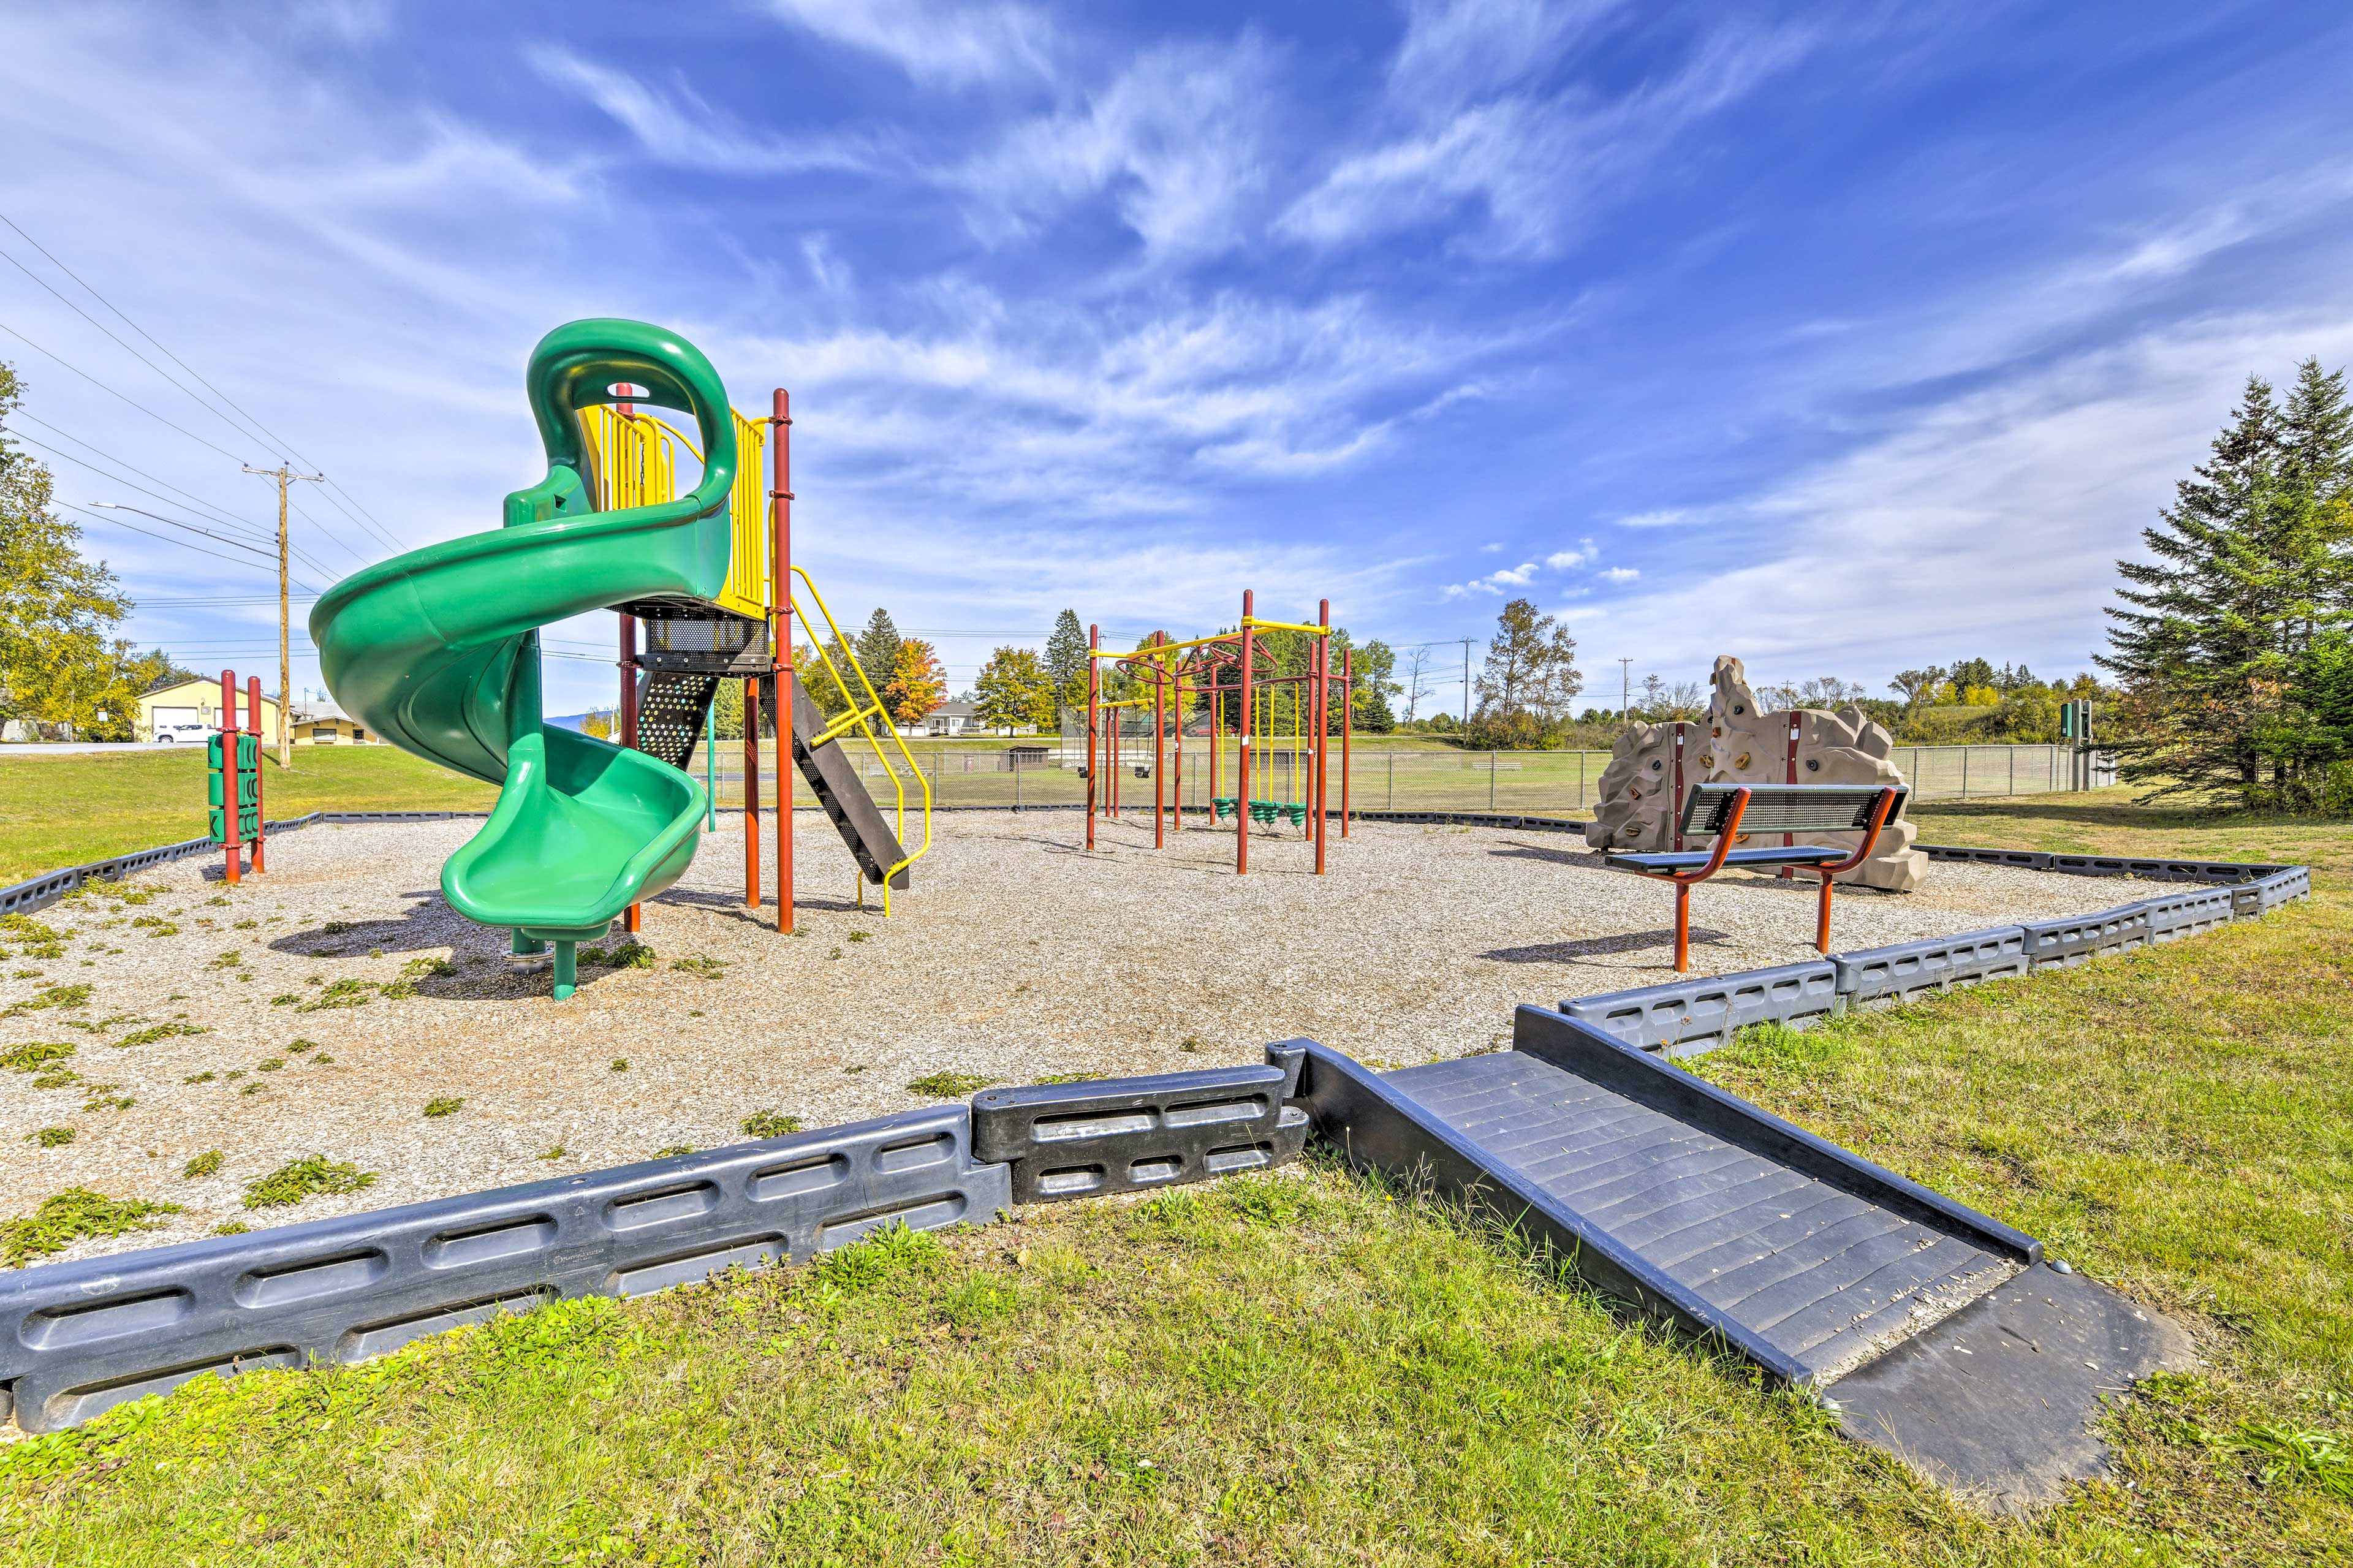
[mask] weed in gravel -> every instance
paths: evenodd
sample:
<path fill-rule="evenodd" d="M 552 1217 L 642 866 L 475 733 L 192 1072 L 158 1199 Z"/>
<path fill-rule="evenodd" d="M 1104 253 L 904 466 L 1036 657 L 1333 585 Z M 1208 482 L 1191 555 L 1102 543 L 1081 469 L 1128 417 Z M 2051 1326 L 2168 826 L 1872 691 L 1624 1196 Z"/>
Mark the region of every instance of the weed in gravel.
<path fill-rule="evenodd" d="M 335 1059 L 332 1056 L 322 1051 L 321 1053 L 309 1058 L 312 1066 L 332 1064 Z"/>
<path fill-rule="evenodd" d="M 762 1139 L 784 1136 L 802 1131 L 803 1123 L 800 1118 L 771 1110 L 758 1111 L 744 1119 L 741 1125 L 742 1131 L 748 1137 Z"/>
<path fill-rule="evenodd" d="M 140 1200 L 113 1200 L 85 1187 L 71 1187 L 45 1200 L 31 1215 L 0 1221 L 0 1266 L 18 1268 L 38 1257 L 51 1256 L 77 1240 L 158 1228 L 152 1216 L 183 1212 L 177 1205 Z"/>
<path fill-rule="evenodd" d="M 25 969 L 12 972 L 10 978 L 18 980 L 39 979 L 43 977 L 43 972 L 36 969 Z"/>
<path fill-rule="evenodd" d="M 31 1087 L 36 1089 L 51 1089 L 74 1086 L 81 1081 L 79 1074 L 69 1069 L 56 1068 L 46 1071 L 31 1079 Z"/>
<path fill-rule="evenodd" d="M 870 932 L 862 931 L 854 931 L 847 934 L 847 941 L 853 943 L 862 942 L 869 939 Z"/>
<path fill-rule="evenodd" d="M 121 1087 L 118 1082 L 83 1085 L 87 1098 L 81 1109 L 84 1112 L 94 1113 L 132 1109 L 135 1102 L 134 1099 L 119 1093 Z"/>
<path fill-rule="evenodd" d="M 1097 1072 L 1082 1071 L 1078 1072 L 1044 1076 L 1032 1081 L 1037 1086 L 1050 1086 L 1094 1081 L 1105 1079 L 1108 1075 Z"/>
<path fill-rule="evenodd" d="M 271 997 L 269 1005 L 273 1006 L 290 1005 L 299 1003 L 301 999 L 298 994 L 287 993 Z"/>
<path fill-rule="evenodd" d="M 403 978 L 415 979 L 448 976 L 456 973 L 457 965 L 448 958 L 427 956 L 409 960 L 401 972 Z"/>
<path fill-rule="evenodd" d="M 263 1060 L 257 1064 L 256 1070 L 263 1073 L 278 1071 L 285 1065 L 283 1058 L 271 1058 Z"/>
<path fill-rule="evenodd" d="M 322 934 L 332 935 L 339 935 L 355 929 L 355 923 L 338 921 L 331 921 L 324 923 L 321 929 Z"/>
<path fill-rule="evenodd" d="M 132 920 L 130 923 L 133 928 L 146 928 L 152 940 L 177 934 L 180 928 L 174 923 L 159 916 L 142 916 Z"/>
<path fill-rule="evenodd" d="M 628 1070 L 629 1064 L 627 1058 L 616 1058 L 611 1060 L 609 1070 L 613 1072 L 621 1072 Z"/>
<path fill-rule="evenodd" d="M 45 1064 L 59 1060 L 75 1055 L 78 1047 L 70 1042 L 29 1042 L 0 1053 L 0 1068 L 23 1072 L 34 1071 Z"/>
<path fill-rule="evenodd" d="M 302 1013 L 363 1006 L 375 999 L 375 994 L 384 989 L 380 983 L 347 976 L 330 984 L 315 997 L 300 1005 L 296 1010 Z"/>
<path fill-rule="evenodd" d="M 1197 1053 L 1204 1049 L 1203 1043 L 1197 1037 L 1187 1036 L 1181 1041 L 1178 1049 L 1187 1053 Z"/>
<path fill-rule="evenodd" d="M 285 1049 L 290 1054 L 301 1054 L 318 1048 L 318 1042 L 305 1038 L 299 1037 L 289 1042 Z"/>
<path fill-rule="evenodd" d="M 353 1163 L 331 1162 L 324 1154 L 313 1154 L 289 1163 L 247 1184 L 242 1204 L 248 1210 L 293 1205 L 312 1195 L 342 1195 L 359 1192 L 375 1184 L 375 1173 L 361 1172 Z"/>
<path fill-rule="evenodd" d="M 719 980 L 728 965 L 726 962 L 704 955 L 697 955 L 674 961 L 671 969 L 685 972 L 706 980 Z"/>
<path fill-rule="evenodd" d="M 658 1159 L 693 1154 L 696 1151 L 693 1145 L 681 1144 L 667 1147 L 655 1152 L 649 1158 Z"/>
<path fill-rule="evenodd" d="M 542 1152 L 536 1158 L 543 1161 L 553 1161 L 564 1158 L 568 1152 L 566 1148 L 559 1143 Z"/>
<path fill-rule="evenodd" d="M 424 1116 L 429 1119 L 447 1117 L 460 1110 L 465 1102 L 463 1097 L 435 1097 L 427 1101 L 423 1110 Z"/>
<path fill-rule="evenodd" d="M 996 1079 L 943 1070 L 910 1080 L 906 1086 L 909 1091 L 928 1098 L 946 1100 L 963 1098 L 996 1082 Z"/>
<path fill-rule="evenodd" d="M 120 1048 L 153 1044 L 167 1038 L 207 1033 L 207 1029 L 178 1022 L 171 1022 L 152 1026 L 109 1043 Z"/>
<path fill-rule="evenodd" d="M 222 1075 L 224 1081 L 233 1081 L 245 1076 L 245 1069 L 238 1069 L 233 1068 L 225 1070 Z"/>
<path fill-rule="evenodd" d="M 38 1130 L 26 1137 L 25 1141 L 43 1148 L 58 1148 L 71 1143 L 76 1136 L 76 1129 L 69 1126 L 54 1126 Z"/>
<path fill-rule="evenodd" d="M 231 929 L 237 930 L 258 929 L 260 922 L 257 921 L 249 919 L 234 922 Z"/>
<path fill-rule="evenodd" d="M 183 1079 L 184 1084 L 197 1084 L 214 1081 L 216 1074 L 208 1070 L 185 1076 Z"/>
<path fill-rule="evenodd" d="M 252 1227 L 244 1221 L 231 1219 L 214 1227 L 210 1234 L 216 1237 L 226 1237 L 248 1234 Z"/>
<path fill-rule="evenodd" d="M 242 965 L 241 950 L 229 950 L 221 952 L 206 966 L 215 969 L 236 969 Z"/>
<path fill-rule="evenodd" d="M 240 1096 L 252 1096 L 260 1094 L 266 1091 L 268 1085 L 259 1082 L 254 1082 L 243 1086 L 239 1090 Z"/>
<path fill-rule="evenodd" d="M 215 906 L 227 906 L 231 900 L 224 895 L 216 895 L 207 900 L 208 905 Z"/>
<path fill-rule="evenodd" d="M 30 999 L 10 1005 L 2 1016 L 11 1016 L 26 1011 L 79 1007 L 88 1003 L 92 987 L 86 984 L 46 987 Z"/>
<path fill-rule="evenodd" d="M 184 1165 L 183 1174 L 185 1179 L 201 1179 L 217 1173 L 222 1167 L 226 1158 L 222 1151 L 212 1150 L 194 1157 Z"/>

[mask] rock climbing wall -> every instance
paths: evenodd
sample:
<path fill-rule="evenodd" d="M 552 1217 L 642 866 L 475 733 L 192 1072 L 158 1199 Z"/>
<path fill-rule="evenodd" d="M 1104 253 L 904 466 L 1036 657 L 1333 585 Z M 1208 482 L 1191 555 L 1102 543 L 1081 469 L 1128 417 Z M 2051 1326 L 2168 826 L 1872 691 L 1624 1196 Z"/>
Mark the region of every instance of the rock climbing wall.
<path fill-rule="evenodd" d="M 1797 784 L 1872 785 L 1904 782 L 1893 761 L 1893 737 L 1852 704 L 1833 712 L 1812 710 L 1760 711 L 1740 660 L 1727 656 L 1715 660 L 1708 715 L 1692 727 L 1685 749 L 1685 783 L 1788 784 L 1789 740 L 1793 725 L 1797 733 Z M 1673 724 L 1635 724 L 1620 738 L 1602 778 L 1595 826 L 1588 837 L 1596 847 L 1646 852 L 1672 847 Z M 1907 818 L 1883 831 L 1873 857 L 1839 881 L 1899 891 L 1914 890 L 1926 874 L 1927 857 L 1915 847 L 1917 831 Z M 1826 834 L 1809 837 L 1851 847 L 1860 843 L 1860 834 Z M 1705 847 L 1707 839 L 1694 837 L 1684 847 Z"/>

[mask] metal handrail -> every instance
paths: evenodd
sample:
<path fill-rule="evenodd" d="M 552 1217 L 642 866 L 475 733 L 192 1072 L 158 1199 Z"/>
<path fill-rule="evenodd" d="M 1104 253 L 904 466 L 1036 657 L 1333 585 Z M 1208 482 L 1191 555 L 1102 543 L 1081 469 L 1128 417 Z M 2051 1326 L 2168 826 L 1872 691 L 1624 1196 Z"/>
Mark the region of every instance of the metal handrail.
<path fill-rule="evenodd" d="M 855 692 L 835 665 L 823 641 L 812 636 L 810 645 L 852 710 L 849 715 L 870 743 L 893 784 L 896 798 L 896 830 L 903 849 L 906 794 L 903 780 L 891 763 L 869 721 L 872 716 L 887 715 L 887 710 L 840 630 L 820 594 L 804 568 L 795 565 L 790 570 L 808 591 L 835 643 L 840 647 L 869 703 L 860 708 Z M 922 791 L 923 846 L 888 868 L 882 879 L 883 910 L 889 915 L 891 879 L 927 853 L 932 844 L 933 788 L 894 726 L 887 731 Z M 823 732 L 828 742 L 844 731 L 840 721 Z M 792 608 L 806 625 L 807 618 L 796 599 Z M 813 748 L 821 742 L 813 738 L 807 743 Z"/>

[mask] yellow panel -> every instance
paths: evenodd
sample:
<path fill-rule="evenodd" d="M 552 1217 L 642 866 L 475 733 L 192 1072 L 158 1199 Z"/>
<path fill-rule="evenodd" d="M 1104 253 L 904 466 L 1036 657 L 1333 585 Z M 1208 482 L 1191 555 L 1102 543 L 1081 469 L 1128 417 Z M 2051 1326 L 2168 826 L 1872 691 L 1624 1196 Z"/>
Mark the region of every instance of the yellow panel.
<path fill-rule="evenodd" d="M 702 456 L 681 434 L 656 416 L 641 413 L 624 416 L 610 405 L 592 405 L 582 411 L 583 426 L 594 460 L 596 499 L 599 510 L 611 510 L 663 502 L 676 498 L 675 448 L 681 446 L 700 462 Z M 728 502 L 733 528 L 729 576 L 713 602 L 730 613 L 766 619 L 773 599 L 765 475 L 767 426 L 732 410 L 738 444 L 738 471 Z"/>

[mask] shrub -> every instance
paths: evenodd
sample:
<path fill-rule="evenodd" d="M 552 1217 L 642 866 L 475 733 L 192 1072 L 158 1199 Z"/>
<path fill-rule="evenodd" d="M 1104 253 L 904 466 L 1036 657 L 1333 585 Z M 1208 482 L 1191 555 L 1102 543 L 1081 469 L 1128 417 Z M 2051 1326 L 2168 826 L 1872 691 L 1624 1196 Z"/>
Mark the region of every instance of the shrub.
<path fill-rule="evenodd" d="M 17 1268 L 38 1257 L 52 1255 L 78 1239 L 158 1228 L 150 1216 L 184 1212 L 175 1205 L 138 1200 L 112 1200 L 89 1188 L 72 1187 L 46 1199 L 32 1215 L 0 1221 L 0 1266 Z"/>
<path fill-rule="evenodd" d="M 996 1079 L 943 1070 L 908 1081 L 906 1087 L 911 1092 L 928 1098 L 947 1100 L 963 1098 L 997 1081 Z"/>
<path fill-rule="evenodd" d="M 242 1204 L 248 1210 L 293 1205 L 312 1195 L 341 1195 L 358 1192 L 374 1184 L 378 1178 L 372 1173 L 362 1173 L 353 1163 L 331 1162 L 322 1154 L 313 1154 L 289 1163 L 247 1184 Z"/>

